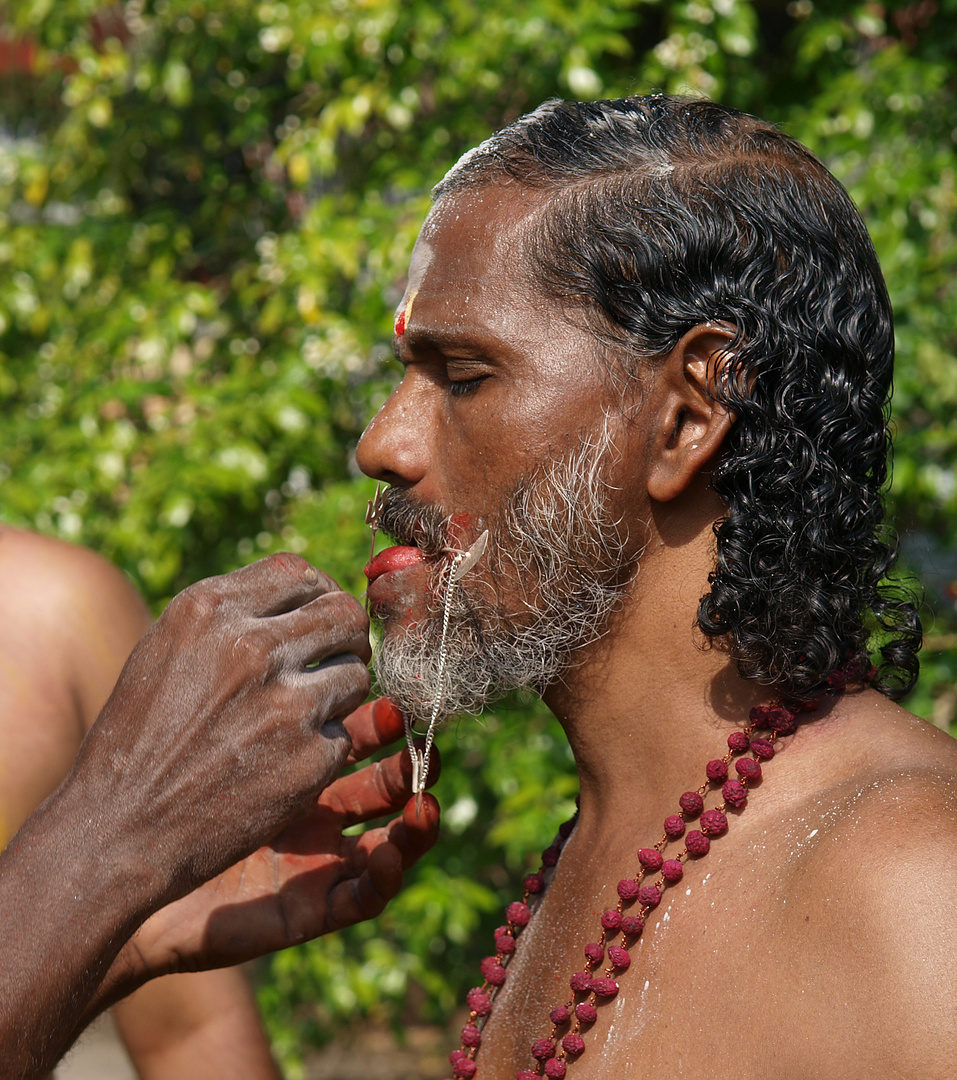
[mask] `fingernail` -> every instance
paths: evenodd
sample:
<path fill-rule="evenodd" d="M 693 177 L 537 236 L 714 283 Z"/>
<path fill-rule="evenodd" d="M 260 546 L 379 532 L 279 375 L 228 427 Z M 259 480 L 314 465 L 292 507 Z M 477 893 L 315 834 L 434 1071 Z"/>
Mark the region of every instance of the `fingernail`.
<path fill-rule="evenodd" d="M 317 583 L 319 579 L 317 570 L 310 565 L 303 573 L 302 577 L 304 582 L 307 584 L 312 585 Z"/>

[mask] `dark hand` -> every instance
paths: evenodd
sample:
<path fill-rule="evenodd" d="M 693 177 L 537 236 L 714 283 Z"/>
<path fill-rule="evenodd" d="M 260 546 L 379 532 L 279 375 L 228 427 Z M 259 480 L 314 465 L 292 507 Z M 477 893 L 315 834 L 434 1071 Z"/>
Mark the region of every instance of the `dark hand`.
<path fill-rule="evenodd" d="M 194 892 L 163 909 L 145 923 L 117 962 L 136 981 L 169 971 L 190 970 L 233 964 L 327 933 L 378 914 L 402 884 L 402 871 L 433 844 L 438 835 L 438 804 L 426 794 L 417 813 L 415 798 L 410 798 L 411 767 L 407 750 L 339 779 L 324 791 L 308 814 L 289 825 L 268 844 Z M 352 757 L 358 761 L 402 735 L 402 718 L 391 702 L 381 699 L 356 711 L 345 723 L 355 745 Z M 345 827 L 399 811 L 404 806 L 404 813 L 386 825 L 355 836 L 342 836 Z"/>
<path fill-rule="evenodd" d="M 182 895 L 256 849 L 290 819 L 310 806 L 343 765 L 352 744 L 340 720 L 363 701 L 369 690 L 367 619 L 358 602 L 297 555 L 276 555 L 235 572 L 198 583 L 177 596 L 133 652 L 112 695 L 85 742 L 69 782 L 90 787 L 99 817 L 89 823 L 116 844 L 116 857 L 132 860 L 160 904 Z"/>

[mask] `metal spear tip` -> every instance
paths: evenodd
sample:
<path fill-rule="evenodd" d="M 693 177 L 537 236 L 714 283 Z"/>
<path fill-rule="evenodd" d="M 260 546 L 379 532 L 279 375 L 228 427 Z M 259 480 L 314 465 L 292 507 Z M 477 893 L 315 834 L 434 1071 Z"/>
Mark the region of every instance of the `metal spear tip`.
<path fill-rule="evenodd" d="M 457 557 L 452 569 L 452 581 L 458 581 L 473 568 L 486 551 L 489 538 L 489 531 L 487 528 L 476 540 L 467 552 Z"/>

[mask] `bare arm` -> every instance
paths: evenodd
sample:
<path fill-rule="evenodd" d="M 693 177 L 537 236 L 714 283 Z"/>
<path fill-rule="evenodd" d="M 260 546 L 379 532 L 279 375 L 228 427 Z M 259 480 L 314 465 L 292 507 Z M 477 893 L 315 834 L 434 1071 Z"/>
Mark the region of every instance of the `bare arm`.
<path fill-rule="evenodd" d="M 272 1058 L 249 983 L 237 967 L 157 978 L 114 1006 L 113 1012 L 122 1038 L 142 1080 L 165 1080 L 168 1076 L 194 1080 L 221 1080 L 239 1078 L 279 1080 L 280 1074 Z"/>
<path fill-rule="evenodd" d="M 85 735 L 100 712 L 134 646 L 149 629 L 153 619 L 136 590 L 118 569 L 88 549 L 22 530 L 0 527 L 0 760 L 4 765 L 0 794 L 0 817 L 9 835 L 65 777 Z M 178 1080 L 185 1075 L 198 1078 L 204 1061 L 209 1077 L 278 1080 L 278 1075 L 247 979 L 239 968 L 166 978 L 149 984 L 114 1009 L 117 1026 L 138 1075 L 146 1080 Z"/>
<path fill-rule="evenodd" d="M 41 1076 L 72 1042 L 104 975 L 120 949 L 146 917 L 248 854 L 312 801 L 344 761 L 350 741 L 337 719 L 361 701 L 368 689 L 366 623 L 358 605 L 300 559 L 286 555 L 199 585 L 181 595 L 138 647 L 65 783 L 27 822 L 0 858 L 0 935 L 6 954 L 0 969 L 0 1063 L 6 1076 Z"/>

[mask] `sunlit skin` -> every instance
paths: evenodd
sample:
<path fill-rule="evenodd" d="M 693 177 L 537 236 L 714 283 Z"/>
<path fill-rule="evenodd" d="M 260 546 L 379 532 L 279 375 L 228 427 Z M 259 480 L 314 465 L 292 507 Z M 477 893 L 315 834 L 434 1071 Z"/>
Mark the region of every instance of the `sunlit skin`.
<path fill-rule="evenodd" d="M 367 757 L 401 735 L 403 717 L 386 701 L 363 705 L 370 687 L 368 621 L 359 603 L 299 556 L 281 553 L 223 576 L 197 583 L 177 596 L 133 650 L 112 693 L 87 734 L 68 776 L 27 820 L 0 855 L 0 938 L 5 948 L 0 973 L 0 1075 L 38 1080 L 62 1057 L 78 1033 L 99 1011 L 158 975 L 234 964 L 377 915 L 401 886 L 403 869 L 431 845 L 438 832 L 438 806 L 429 794 L 412 800 L 408 754 L 393 755 L 347 776 L 337 777 L 344 764 Z M 221 1044 L 236 1017 L 214 1012 L 220 1047 L 202 1060 L 195 1041 L 178 1060 L 177 1076 L 263 1075 L 250 1052 L 249 1007 L 244 1032 Z M 34 638 L 51 653 L 61 605 L 39 606 Z M 402 816 L 356 835 L 342 835 L 345 828 L 395 814 Z M 60 657 L 64 670 L 71 669 L 88 642 L 81 638 Z M 144 1050 L 152 1058 L 158 1027 L 138 1024 Z M 17 579 L 38 604 L 40 572 Z M 94 607 L 108 590 L 92 589 Z M 161 1076 L 153 1061 L 143 1077 Z M 104 641 L 116 630 L 107 620 Z"/>
<path fill-rule="evenodd" d="M 145 605 L 121 572 L 88 550 L 42 536 L 7 527 L 0 529 L 0 810 L 7 833 L 0 840 L 0 848 L 68 772 L 82 740 L 103 705 L 129 653 L 152 621 Z M 248 983 L 237 968 L 157 980 L 117 1005 L 114 1018 L 138 1074 L 146 1080 L 181 1077 L 186 1067 L 192 1080 L 208 1077 L 270 1080 L 278 1076 Z"/>
<path fill-rule="evenodd" d="M 957 756 L 953 741 L 871 690 L 828 699 L 813 721 L 787 740 L 729 829 L 704 860 L 687 864 L 685 877 L 650 918 L 614 1001 L 601 1007 L 582 1057 L 568 1068 L 574 1079 L 732 1076 L 759 1080 L 950 1077 L 957 1050 L 957 946 L 942 932 L 957 885 Z M 706 478 L 733 420 L 709 394 L 733 329 L 706 325 L 695 328 L 641 377 L 640 395 L 621 404 L 620 464 L 609 466 L 641 565 L 604 640 L 586 649 L 543 696 L 569 736 L 581 781 L 581 815 L 539 911 L 522 937 L 478 1054 L 479 1078 L 507 1080 L 531 1064 L 531 1040 L 550 1035 L 549 1010 L 568 999 L 568 977 L 582 967 L 582 946 L 597 938 L 599 912 L 615 905 L 615 883 L 636 872 L 635 848 L 655 844 L 681 793 L 702 783 L 705 762 L 724 753 L 726 737 L 769 692 L 739 678 L 723 647 L 705 648 L 693 620 L 713 562 L 713 522 L 723 511 Z M 357 456 L 363 471 L 449 513 L 471 513 L 471 536 L 483 529 L 516 479 L 544 460 L 562 454 L 599 421 L 607 401 L 592 339 L 578 311 L 564 311 L 524 276 L 524 238 L 536 225 L 541 196 L 512 186 L 490 187 L 441 199 L 428 218 L 412 257 L 406 298 L 415 291 L 414 309 L 396 343 L 404 378 L 366 431 Z M 386 621 L 421 618 L 436 606 L 427 589 L 428 564 L 421 562 L 377 576 L 370 587 L 372 606 Z M 491 580 L 481 564 L 474 576 L 504 604 L 522 592 L 515 581 Z"/>

